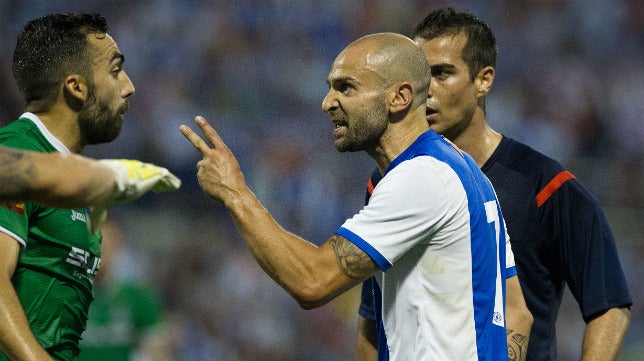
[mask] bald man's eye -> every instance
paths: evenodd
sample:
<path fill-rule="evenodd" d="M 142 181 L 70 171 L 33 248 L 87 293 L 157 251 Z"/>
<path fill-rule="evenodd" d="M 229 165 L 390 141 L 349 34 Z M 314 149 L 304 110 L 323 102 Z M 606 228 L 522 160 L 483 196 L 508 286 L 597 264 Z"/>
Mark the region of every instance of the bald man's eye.
<path fill-rule="evenodd" d="M 340 93 L 345 96 L 349 96 L 356 88 L 351 82 L 342 80 L 338 80 L 330 83 L 330 87 L 335 91 Z"/>
<path fill-rule="evenodd" d="M 350 84 L 346 83 L 342 83 L 341 85 L 340 83 L 337 90 L 343 94 L 344 95 L 348 95 L 354 88 Z"/>

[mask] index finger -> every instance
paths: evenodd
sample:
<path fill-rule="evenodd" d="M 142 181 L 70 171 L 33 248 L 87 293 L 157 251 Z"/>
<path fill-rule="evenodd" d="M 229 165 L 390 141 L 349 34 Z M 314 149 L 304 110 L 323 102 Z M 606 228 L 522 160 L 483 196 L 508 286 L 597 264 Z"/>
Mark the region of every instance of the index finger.
<path fill-rule="evenodd" d="M 214 148 L 225 148 L 226 146 L 222 139 L 213 127 L 209 123 L 204 117 L 200 116 L 195 116 L 195 122 L 199 127 L 205 136 L 208 141 L 212 144 Z"/>
<path fill-rule="evenodd" d="M 192 129 L 185 125 L 181 125 L 179 128 L 180 131 L 201 154 L 204 155 L 206 151 L 210 148 L 201 137 L 192 130 Z"/>

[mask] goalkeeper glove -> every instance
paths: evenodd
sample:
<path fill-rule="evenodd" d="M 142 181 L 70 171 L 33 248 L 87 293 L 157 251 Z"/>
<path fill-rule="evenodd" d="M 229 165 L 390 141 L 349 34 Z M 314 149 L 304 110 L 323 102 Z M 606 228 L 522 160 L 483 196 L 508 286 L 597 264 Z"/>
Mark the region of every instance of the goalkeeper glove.
<path fill-rule="evenodd" d="M 181 181 L 167 169 L 150 163 L 145 163 L 137 160 L 119 159 L 107 159 L 98 161 L 113 170 L 115 175 L 116 187 L 113 193 L 105 199 L 91 207 L 91 211 L 88 223 L 89 230 L 94 234 L 97 234 L 107 217 L 107 209 L 115 206 L 135 199 L 141 196 L 145 193 L 150 190 L 154 192 L 167 192 L 176 190 L 181 186 Z"/>

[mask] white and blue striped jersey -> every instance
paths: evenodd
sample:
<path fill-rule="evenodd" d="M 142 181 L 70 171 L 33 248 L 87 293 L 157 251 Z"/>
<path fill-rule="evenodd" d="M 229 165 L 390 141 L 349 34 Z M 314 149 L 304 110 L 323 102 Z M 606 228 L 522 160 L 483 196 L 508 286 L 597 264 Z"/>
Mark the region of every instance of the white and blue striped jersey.
<path fill-rule="evenodd" d="M 336 233 L 346 238 L 367 253 L 382 270 L 376 277 L 376 316 L 378 328 L 379 360 L 504 360 L 508 357 L 505 328 L 504 310 L 506 267 L 506 232 L 501 212 L 493 188 L 470 156 L 457 150 L 441 136 L 430 130 L 419 137 L 412 145 L 393 161 L 374 190 L 368 205 L 341 226 Z"/>

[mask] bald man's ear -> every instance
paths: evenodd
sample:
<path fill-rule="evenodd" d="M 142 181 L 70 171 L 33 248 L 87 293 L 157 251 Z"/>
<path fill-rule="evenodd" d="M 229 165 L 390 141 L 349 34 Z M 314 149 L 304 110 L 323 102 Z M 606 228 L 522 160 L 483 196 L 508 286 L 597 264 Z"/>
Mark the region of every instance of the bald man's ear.
<path fill-rule="evenodd" d="M 480 97 L 487 95 L 491 88 L 494 80 L 495 74 L 495 69 L 491 66 L 487 66 L 481 69 L 474 80 L 478 95 Z"/>
<path fill-rule="evenodd" d="M 390 113 L 396 113 L 406 109 L 410 106 L 413 99 L 413 88 L 411 84 L 406 82 L 397 83 L 392 87 L 391 100 L 389 108 Z"/>

